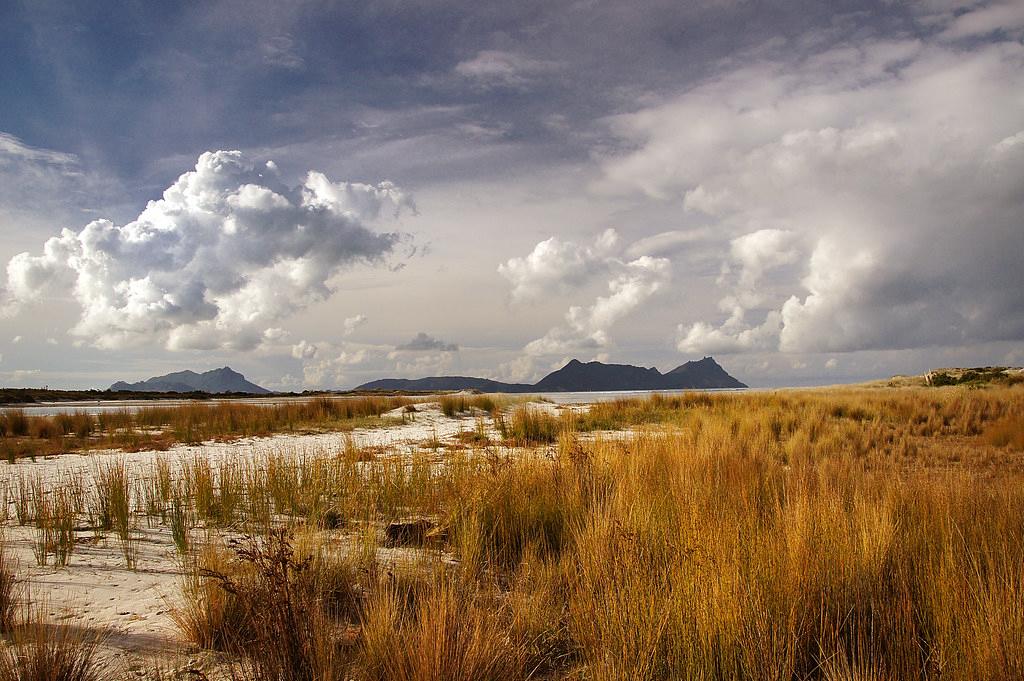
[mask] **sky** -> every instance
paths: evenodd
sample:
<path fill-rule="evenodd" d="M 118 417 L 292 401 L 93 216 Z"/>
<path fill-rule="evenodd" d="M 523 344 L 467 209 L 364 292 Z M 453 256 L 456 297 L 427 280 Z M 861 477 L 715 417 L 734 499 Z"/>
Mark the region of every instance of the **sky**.
<path fill-rule="evenodd" d="M 199 371 L 228 365 L 272 390 L 348 388 L 376 378 L 459 374 L 531 382 L 573 358 L 671 368 L 709 354 L 750 386 L 834 384 L 922 372 L 933 367 L 1024 363 L 1024 0 L 925 0 L 917 2 L 491 0 L 118 2 L 86 3 L 0 0 L 0 385 L 88 388 L 190 368 Z"/>

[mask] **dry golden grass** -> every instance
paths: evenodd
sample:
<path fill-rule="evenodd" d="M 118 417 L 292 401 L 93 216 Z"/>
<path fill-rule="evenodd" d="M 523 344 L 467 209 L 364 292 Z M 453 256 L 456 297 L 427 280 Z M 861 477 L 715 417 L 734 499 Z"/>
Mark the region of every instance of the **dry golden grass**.
<path fill-rule="evenodd" d="M 25 608 L 24 622 L 20 623 L 12 632 L 9 643 L 0 648 L 0 681 L 104 681 L 112 676 L 97 661 L 97 649 L 102 640 L 103 634 L 48 622 L 42 615 L 42 611 L 32 606 Z"/>
<path fill-rule="evenodd" d="M 22 585 L 17 578 L 17 564 L 10 554 L 6 542 L 6 538 L 0 532 L 0 635 L 7 634 L 13 629 L 18 608 L 20 604 L 22 593 Z"/>
<path fill-rule="evenodd" d="M 527 404 L 514 408 L 509 415 L 499 414 L 496 418 L 495 425 L 501 435 L 510 445 L 522 447 L 555 442 L 561 432 L 572 429 L 573 423 L 569 414 L 561 418 L 548 413 L 534 406 Z"/>
<path fill-rule="evenodd" d="M 363 618 L 357 664 L 363 678 L 379 681 L 432 681 L 436 679 L 458 679 L 466 681 L 516 680 L 528 677 L 526 648 L 510 636 L 510 629 L 493 592 L 480 590 L 478 585 L 460 582 L 443 575 L 435 575 L 416 586 L 387 581 L 380 583 L 367 604 Z"/>
<path fill-rule="evenodd" d="M 19 410 L 0 411 L 0 457 L 12 462 L 18 458 L 89 449 L 112 448 L 134 451 L 145 449 L 166 449 L 175 443 L 193 443 L 214 439 L 228 440 L 284 432 L 351 430 L 358 426 L 385 425 L 380 418 L 386 412 L 412 404 L 415 400 L 403 397 L 366 396 L 346 398 L 318 398 L 263 404 L 252 404 L 233 402 L 197 403 L 169 406 L 147 406 L 136 410 L 105 411 L 94 417 L 82 412 L 63 413 L 52 416 L 28 416 Z"/>
<path fill-rule="evenodd" d="M 160 464 L 136 473 L 146 494 L 132 494 L 132 510 L 171 522 L 177 512 L 207 526 L 210 536 L 183 549 L 193 560 L 176 618 L 186 639 L 238 655 L 237 679 L 332 679 L 336 669 L 356 679 L 729 679 L 890 679 L 1024 679 L 1024 454 L 1020 445 L 1024 390 L 1018 388 L 862 389 L 674 396 L 599 404 L 574 417 L 556 417 L 519 405 L 505 415 L 506 438 L 518 448 L 456 449 L 433 455 L 382 450 L 370 458 L 352 450 L 293 457 L 275 453 L 217 463 L 193 460 L 173 480 Z M 381 561 L 377 546 L 384 523 L 408 517 L 427 518 L 442 531 L 403 568 Z M 224 529 L 254 535 L 246 550 L 232 555 L 221 545 Z M 632 435 L 605 437 L 592 432 L 628 427 Z M 270 639 L 281 642 L 271 656 L 266 646 Z"/>

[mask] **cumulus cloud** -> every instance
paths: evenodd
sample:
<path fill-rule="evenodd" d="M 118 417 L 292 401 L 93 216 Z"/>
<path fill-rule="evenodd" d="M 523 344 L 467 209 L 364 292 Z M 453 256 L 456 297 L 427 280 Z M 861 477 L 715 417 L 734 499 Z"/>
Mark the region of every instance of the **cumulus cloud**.
<path fill-rule="evenodd" d="M 608 295 L 600 296 L 589 306 L 574 305 L 567 310 L 564 324 L 551 329 L 543 336 L 528 343 L 524 349 L 529 356 L 543 356 L 595 351 L 610 345 L 609 330 L 620 319 L 638 307 L 666 284 L 670 278 L 671 264 L 668 259 L 643 255 L 629 259 L 630 255 L 657 247 L 659 240 L 674 249 L 679 238 L 673 236 L 657 235 L 646 244 L 637 242 L 623 249 L 615 229 L 607 229 L 597 237 L 591 246 L 552 237 L 537 244 L 528 256 L 512 258 L 499 266 L 498 272 L 512 284 L 511 298 L 515 302 L 525 302 L 558 293 L 565 293 L 602 277 L 607 277 Z M 509 370 L 517 376 L 531 370 L 524 359 L 518 364 L 508 364 Z"/>
<path fill-rule="evenodd" d="M 354 368 L 379 355 L 373 347 L 354 347 L 344 346 L 339 348 L 324 344 L 315 356 L 299 358 L 306 360 L 303 364 L 303 383 L 309 387 L 328 387 L 335 388 L 345 385 L 348 381 L 349 372 Z"/>
<path fill-rule="evenodd" d="M 543 336 L 528 343 L 525 347 L 526 354 L 537 356 L 574 353 L 581 351 L 595 351 L 606 347 L 610 344 L 609 331 L 615 323 L 638 307 L 666 284 L 670 277 L 670 262 L 666 259 L 643 256 L 632 261 L 620 264 L 614 268 L 616 272 L 608 282 L 609 295 L 599 296 L 591 306 L 571 306 L 567 312 L 564 325 L 553 328 Z"/>
<path fill-rule="evenodd" d="M 408 342 L 395 346 L 395 351 L 406 352 L 424 352 L 428 351 L 449 352 L 456 352 L 460 349 L 457 344 L 445 342 L 423 332 L 419 332 Z"/>
<path fill-rule="evenodd" d="M 308 387 L 350 387 L 367 381 L 384 377 L 418 377 L 448 373 L 459 359 L 460 353 L 453 350 L 455 345 L 438 341 L 427 336 L 429 340 L 441 343 L 439 347 L 414 350 L 395 350 L 393 346 L 365 344 L 346 341 L 338 344 L 318 343 L 316 355 L 311 358 L 302 358 L 303 383 Z"/>
<path fill-rule="evenodd" d="M 373 185 L 332 181 L 320 172 L 310 171 L 298 188 L 288 188 L 280 182 L 274 164 L 258 165 L 237 151 L 204 152 L 193 170 L 185 173 L 132 221 L 124 225 L 98 219 L 76 232 L 68 228 L 46 241 L 40 254 L 20 253 L 8 262 L 4 308 L 9 315 L 47 294 L 71 294 L 81 307 L 81 317 L 70 333 L 98 347 L 109 348 L 156 341 L 171 349 L 251 349 L 263 343 L 272 324 L 336 292 L 331 279 L 347 266 L 360 262 L 380 263 L 406 238 L 397 232 L 380 232 L 370 225 L 384 214 L 415 207 L 404 193 L 388 181 Z"/>
<path fill-rule="evenodd" d="M 316 343 L 303 339 L 287 348 L 293 358 L 304 360 L 311 360 L 319 356 L 324 351 L 330 353 L 334 347 L 331 343 L 325 342 Z M 367 318 L 363 313 L 344 319 L 342 323 L 341 336 L 348 337 L 358 328 L 367 322 Z M 270 332 L 282 331 L 278 329 L 272 329 L 264 334 L 265 339 L 273 343 L 285 340 L 289 334 L 283 333 L 279 334 Z"/>
<path fill-rule="evenodd" d="M 291 346 L 291 356 L 297 359 L 307 360 L 315 358 L 318 353 L 318 348 L 315 344 L 305 340 L 301 340 L 300 342 Z"/>
<path fill-rule="evenodd" d="M 730 260 L 723 264 L 718 284 L 730 292 L 719 300 L 718 307 L 729 316 L 718 328 L 702 321 L 689 326 L 680 325 L 678 348 L 683 353 L 723 353 L 765 349 L 777 340 L 782 317 L 778 312 L 768 311 L 766 319 L 759 325 L 750 328 L 747 322 L 748 314 L 763 304 L 766 298 L 765 275 L 779 268 L 795 263 L 800 256 L 794 232 L 777 229 L 762 229 L 735 238 L 730 242 Z"/>
<path fill-rule="evenodd" d="M 519 303 L 557 292 L 564 292 L 585 283 L 594 277 L 607 272 L 616 252 L 619 239 L 615 229 L 608 229 L 599 236 L 593 245 L 586 246 L 552 237 L 536 244 L 532 252 L 524 257 L 512 258 L 499 266 L 498 272 L 512 284 L 511 298 Z"/>
<path fill-rule="evenodd" d="M 357 329 L 366 323 L 368 319 L 365 315 L 359 314 L 354 316 L 345 318 L 342 325 L 343 336 L 349 336 Z"/>
<path fill-rule="evenodd" d="M 689 320 L 680 325 L 680 349 L 687 352 L 774 349 L 792 352 L 839 352 L 1020 339 L 1024 334 L 1024 271 L 1019 267 L 1024 209 L 1024 145 L 1019 144 L 1024 123 L 1024 44 L 1011 40 L 952 44 L 942 41 L 860 39 L 796 58 L 781 56 L 733 66 L 670 100 L 612 120 L 613 129 L 632 150 L 603 158 L 603 191 L 634 191 L 681 204 L 687 213 L 711 224 L 730 241 L 723 259 L 721 318 Z M 957 27 L 953 14 L 935 29 Z"/>
<path fill-rule="evenodd" d="M 752 300 L 751 304 L 756 304 L 757 287 L 766 271 L 795 262 L 799 254 L 793 245 L 794 234 L 790 231 L 778 229 L 762 229 L 733 239 L 731 243 L 731 255 L 741 268 L 738 282 L 744 296 Z"/>

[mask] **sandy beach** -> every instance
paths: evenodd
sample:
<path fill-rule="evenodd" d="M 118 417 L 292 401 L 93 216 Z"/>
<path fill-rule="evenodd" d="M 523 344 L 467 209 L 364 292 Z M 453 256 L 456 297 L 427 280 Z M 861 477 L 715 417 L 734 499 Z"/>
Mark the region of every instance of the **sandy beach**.
<path fill-rule="evenodd" d="M 76 545 L 66 567 L 38 566 L 33 551 L 34 527 L 9 521 L 3 535 L 33 602 L 39 603 L 50 620 L 108 632 L 102 650 L 105 665 L 125 670 L 144 669 L 158 659 L 173 667 L 203 666 L 203 659 L 210 656 L 182 642 L 169 613 L 178 597 L 184 567 L 167 526 L 139 513 L 136 569 L 127 569 L 117 538 L 111 533 L 101 534 L 85 527 L 76 532 Z M 403 456 L 427 447 L 458 446 L 458 433 L 476 429 L 482 420 L 489 435 L 496 436 L 493 419 L 487 416 L 452 418 L 443 415 L 437 403 L 419 404 L 413 418 L 399 425 L 342 432 L 276 435 L 235 441 L 173 446 L 170 450 L 133 452 L 101 451 L 45 457 L 0 465 L 0 489 L 5 490 L 9 517 L 13 517 L 14 494 L 19 481 L 41 481 L 45 489 L 77 478 L 89 485 L 97 471 L 109 463 L 124 462 L 130 476 L 138 480 L 152 474 L 158 461 L 167 463 L 175 475 L 196 459 L 208 461 L 215 469 L 221 462 L 256 461 L 268 455 L 298 458 L 336 455 L 351 447 L 372 448 L 386 456 Z M 402 554 L 410 549 L 380 548 L 379 559 L 386 563 L 409 557 Z M 561 407 L 538 402 L 531 407 L 554 413 Z M 401 409 L 385 415 L 401 419 Z"/>

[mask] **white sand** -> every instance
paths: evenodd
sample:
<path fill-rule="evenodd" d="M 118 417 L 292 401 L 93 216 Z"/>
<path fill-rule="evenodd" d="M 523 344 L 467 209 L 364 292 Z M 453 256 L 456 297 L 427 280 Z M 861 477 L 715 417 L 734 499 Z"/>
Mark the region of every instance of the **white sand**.
<path fill-rule="evenodd" d="M 114 670 L 151 668 L 154 658 L 166 658 L 173 667 L 187 666 L 190 660 L 199 663 L 212 657 L 183 645 L 168 612 L 177 597 L 182 573 L 168 527 L 149 527 L 140 519 L 140 539 L 136 570 L 128 570 L 115 534 L 97 539 L 89 529 L 76 533 L 78 542 L 67 567 L 38 566 L 32 552 L 33 527 L 18 527 L 12 519 L 5 529 L 7 545 L 19 564 L 18 575 L 27 582 L 33 602 L 45 604 L 45 611 L 52 620 L 111 632 L 103 648 L 104 663 Z M 75 476 L 90 480 L 99 465 L 114 460 L 124 460 L 133 476 L 149 472 L 159 457 L 169 462 L 174 470 L 197 456 L 216 461 L 274 453 L 289 455 L 331 454 L 343 450 L 350 436 L 357 447 L 382 446 L 405 454 L 435 439 L 450 444 L 460 431 L 476 429 L 476 418 L 446 418 L 435 403 L 418 405 L 414 421 L 385 428 L 362 429 L 349 433 L 286 435 L 247 439 L 229 443 L 206 443 L 200 446 L 176 446 L 165 452 L 147 451 L 128 453 L 109 451 L 62 455 L 21 461 L 15 464 L 0 464 L 0 486 L 12 491 L 21 476 L 40 477 L 48 486 Z M 382 549 L 384 560 L 396 559 L 395 550 Z M 492 419 L 484 418 L 487 430 L 494 433 Z M 398 410 L 390 415 L 402 416 Z"/>

